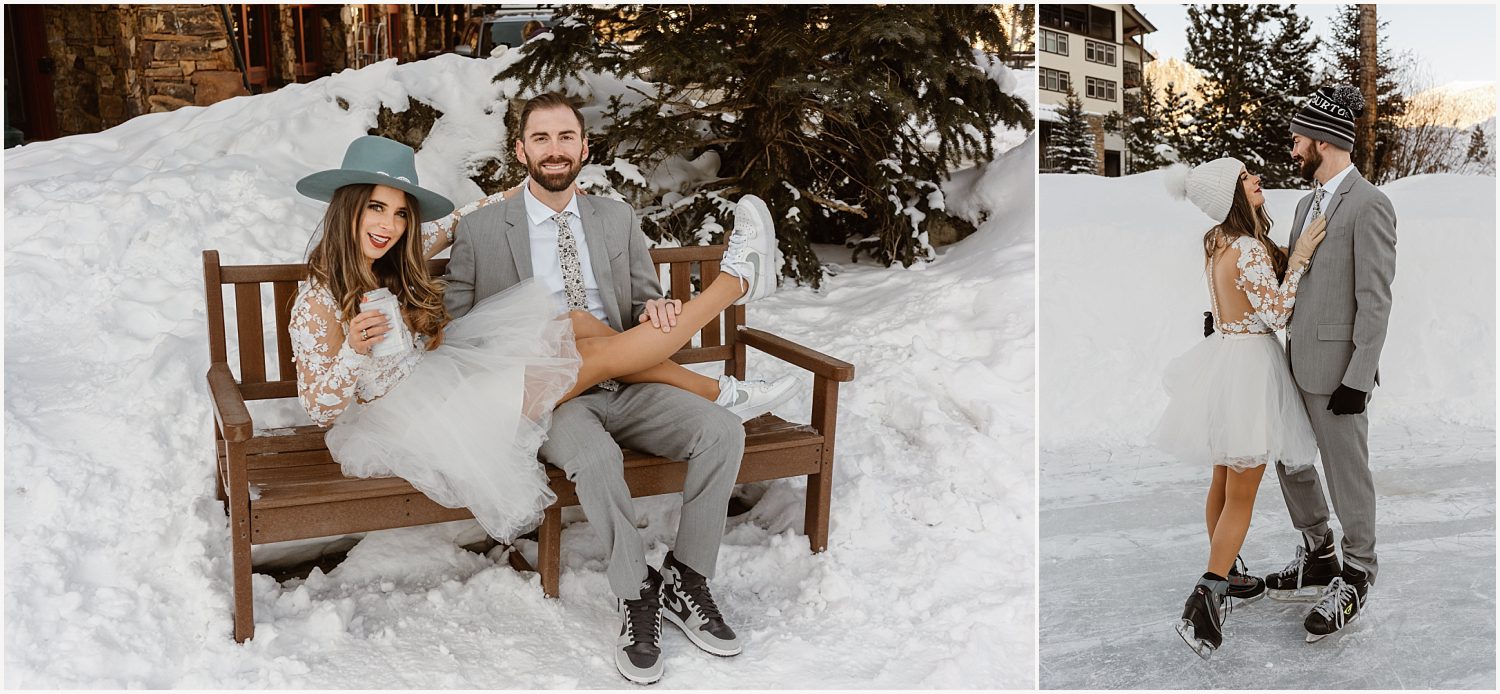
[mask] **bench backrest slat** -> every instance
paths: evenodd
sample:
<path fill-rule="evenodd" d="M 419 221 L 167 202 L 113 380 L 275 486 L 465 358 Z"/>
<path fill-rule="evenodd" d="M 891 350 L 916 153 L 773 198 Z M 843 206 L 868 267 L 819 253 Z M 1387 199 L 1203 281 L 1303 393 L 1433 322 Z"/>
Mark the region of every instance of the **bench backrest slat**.
<path fill-rule="evenodd" d="M 289 325 L 291 310 L 297 291 L 297 283 L 293 281 L 278 281 L 273 283 L 273 298 L 275 310 L 278 375 L 280 380 L 296 380 L 296 374 L 289 331 Z"/>
<path fill-rule="evenodd" d="M 306 264 L 220 266 L 218 251 L 203 251 L 210 355 L 212 362 L 227 362 L 226 317 L 236 324 L 240 367 L 238 377 L 246 400 L 276 399 L 296 396 L 296 377 L 288 328 L 298 282 L 306 278 Z M 658 276 L 668 281 L 669 297 L 686 300 L 694 294 L 693 269 L 696 264 L 701 284 L 706 284 L 718 276 L 723 245 L 651 249 L 652 260 L 658 265 Z M 725 364 L 726 373 L 735 373 L 744 356 L 744 347 L 737 344 L 737 329 L 745 324 L 744 306 L 734 306 L 712 321 L 699 333 L 699 346 L 687 346 L 672 357 L 681 364 L 721 361 Z M 261 283 L 271 283 L 276 356 L 273 380 L 268 380 Z M 224 286 L 232 284 L 234 293 L 233 317 L 226 316 Z M 440 277 L 446 269 L 447 259 L 429 260 L 429 272 Z M 633 325 L 635 316 L 629 316 L 626 327 Z"/>
<path fill-rule="evenodd" d="M 235 284 L 235 308 L 236 312 L 240 354 L 240 382 L 245 383 L 256 383 L 265 382 L 265 365 L 260 283 L 243 282 Z"/>

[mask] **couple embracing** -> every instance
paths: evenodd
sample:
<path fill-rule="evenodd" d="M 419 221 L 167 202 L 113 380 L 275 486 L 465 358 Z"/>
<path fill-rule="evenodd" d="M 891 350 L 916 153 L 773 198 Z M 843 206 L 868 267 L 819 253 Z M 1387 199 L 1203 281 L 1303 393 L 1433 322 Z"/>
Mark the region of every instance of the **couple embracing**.
<path fill-rule="evenodd" d="M 1216 223 L 1202 238 L 1212 315 L 1203 341 L 1169 365 L 1164 379 L 1171 401 L 1151 440 L 1183 460 L 1213 464 L 1205 514 L 1211 549 L 1205 571 L 1190 593 L 1176 628 L 1184 640 L 1205 660 L 1222 644 L 1224 618 L 1232 605 L 1263 598 L 1313 601 L 1303 623 L 1309 643 L 1339 632 L 1360 615 L 1378 571 L 1375 547 L 1375 492 L 1369 464 L 1367 403 L 1378 378 L 1378 361 L 1387 331 L 1395 266 L 1396 220 L 1390 201 L 1351 164 L 1356 119 L 1363 113 L 1363 100 L 1355 87 L 1321 88 L 1292 119 L 1292 157 L 1315 189 L 1298 203 L 1288 251 L 1273 243 L 1259 178 L 1237 159 L 1225 158 L 1199 165 L 1168 183 L 1170 189 L 1185 195 Z M 1239 558 L 1261 477 L 1269 463 L 1275 465 L 1291 522 L 1303 540 L 1287 567 L 1262 579 L 1248 574 Z M 1343 529 L 1342 554 L 1336 549 L 1322 482 L 1314 465 L 1320 459 L 1334 510 Z M 1288 333 L 1284 350 L 1274 333 L 1279 329 Z"/>
<path fill-rule="evenodd" d="M 669 359 L 722 310 L 769 295 L 776 286 L 776 240 L 770 211 L 753 195 L 738 201 L 719 276 L 688 302 L 664 299 L 646 241 L 628 204 L 578 193 L 574 182 L 588 154 L 584 116 L 560 94 L 543 94 L 524 104 L 514 149 L 530 176 L 520 187 L 457 209 L 447 198 L 419 186 L 412 148 L 384 138 L 364 136 L 350 145 L 340 168 L 311 174 L 296 185 L 302 194 L 329 203 L 290 322 L 300 401 L 316 423 L 330 427 L 325 441 L 347 475 L 400 476 L 443 506 L 468 508 L 491 536 L 505 541 L 532 527 L 555 499 L 537 456 L 561 468 L 574 483 L 585 514 L 608 548 L 607 573 L 621 622 L 611 655 L 622 676 L 645 684 L 661 678 L 660 643 L 663 614 L 707 653 L 732 657 L 742 646 L 710 593 L 728 504 L 744 449 L 743 421 L 769 411 L 794 393 L 792 377 L 769 383 L 702 376 Z M 659 570 L 647 564 L 623 470 L 622 446 L 688 462 L 677 540 Z M 446 276 L 429 276 L 426 261 L 451 245 Z"/>

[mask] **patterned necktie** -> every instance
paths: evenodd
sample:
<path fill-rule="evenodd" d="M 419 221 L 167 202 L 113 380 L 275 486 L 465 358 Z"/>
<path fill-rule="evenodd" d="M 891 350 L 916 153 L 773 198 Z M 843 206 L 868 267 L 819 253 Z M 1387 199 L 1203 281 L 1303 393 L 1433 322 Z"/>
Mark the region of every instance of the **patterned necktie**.
<path fill-rule="evenodd" d="M 559 213 L 550 218 L 556 223 L 558 230 L 558 255 L 563 277 L 564 292 L 568 310 L 587 310 L 586 295 L 576 240 L 569 226 L 569 214 Z"/>
<path fill-rule="evenodd" d="M 1313 191 L 1313 200 L 1309 217 L 1309 220 L 1314 219 L 1322 214 L 1321 199 L 1326 191 L 1320 186 Z"/>
<path fill-rule="evenodd" d="M 551 218 L 558 227 L 558 252 L 559 262 L 563 277 L 564 292 L 568 310 L 588 311 L 586 293 L 576 239 L 570 229 L 568 212 L 555 214 Z M 611 378 L 597 384 L 603 390 L 614 391 L 619 389 L 620 384 Z"/>

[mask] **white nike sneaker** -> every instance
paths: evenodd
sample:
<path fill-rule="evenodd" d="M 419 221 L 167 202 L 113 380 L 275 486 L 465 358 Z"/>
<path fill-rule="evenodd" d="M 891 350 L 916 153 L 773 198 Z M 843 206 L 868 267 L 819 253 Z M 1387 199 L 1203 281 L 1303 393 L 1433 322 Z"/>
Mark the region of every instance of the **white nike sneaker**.
<path fill-rule="evenodd" d="M 742 305 L 767 296 L 775 290 L 777 269 L 775 263 L 776 240 L 774 226 L 769 209 L 763 201 L 754 195 L 746 195 L 741 198 L 735 208 L 733 229 L 729 236 L 727 247 L 721 262 L 721 269 L 743 280 L 748 287 L 744 295 L 735 301 L 735 305 Z"/>
<path fill-rule="evenodd" d="M 786 376 L 774 381 L 751 380 L 741 381 L 731 376 L 726 375 L 719 378 L 720 394 L 714 403 L 725 407 L 740 417 L 742 421 L 748 421 L 771 411 L 791 398 L 796 392 L 797 380 L 795 376 Z"/>

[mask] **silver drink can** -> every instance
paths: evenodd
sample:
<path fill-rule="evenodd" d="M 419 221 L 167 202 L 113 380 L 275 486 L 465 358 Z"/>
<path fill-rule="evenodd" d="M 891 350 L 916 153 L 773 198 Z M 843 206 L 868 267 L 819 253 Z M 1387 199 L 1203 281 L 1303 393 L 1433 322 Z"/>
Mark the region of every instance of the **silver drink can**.
<path fill-rule="evenodd" d="M 388 288 L 381 287 L 363 294 L 360 306 L 361 312 L 375 310 L 382 312 L 389 322 L 390 328 L 381 341 L 373 345 L 370 355 L 377 357 L 386 357 L 403 354 L 412 347 L 412 338 L 401 315 L 398 299 Z"/>

